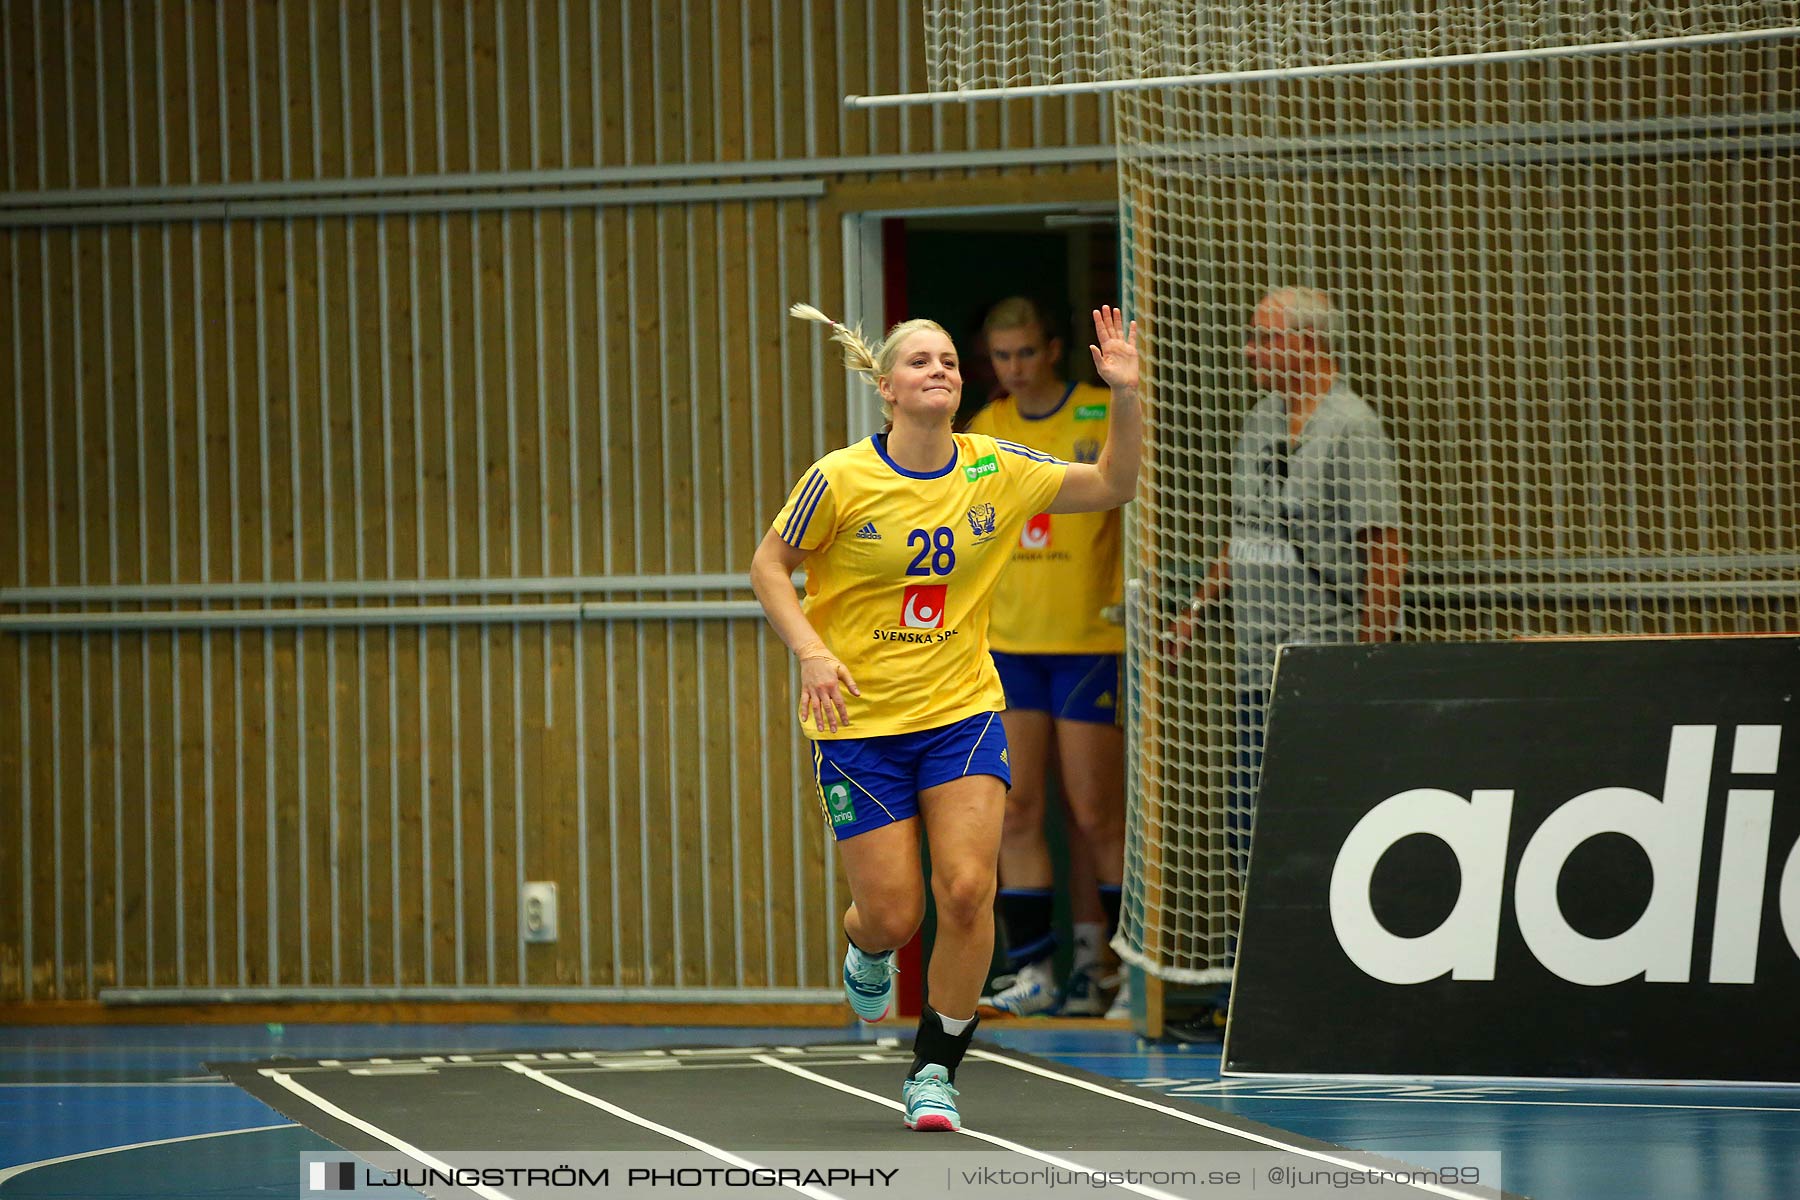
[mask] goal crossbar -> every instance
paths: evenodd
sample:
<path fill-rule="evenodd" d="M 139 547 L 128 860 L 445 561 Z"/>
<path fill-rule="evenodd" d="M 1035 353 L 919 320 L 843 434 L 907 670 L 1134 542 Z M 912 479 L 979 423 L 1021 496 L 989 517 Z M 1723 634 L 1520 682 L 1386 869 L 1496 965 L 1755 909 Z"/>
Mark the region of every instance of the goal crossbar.
<path fill-rule="evenodd" d="M 1151 90 L 1160 88 L 1226 86 L 1255 82 L 1390 73 L 1498 63 L 1655 52 L 1666 50 L 1785 39 L 1800 36 L 1800 25 L 1668 37 L 1372 60 L 1290 67 L 1223 71 L 1129 79 L 892 94 L 872 96 L 846 95 L 844 102 L 848 108 L 876 108 Z"/>

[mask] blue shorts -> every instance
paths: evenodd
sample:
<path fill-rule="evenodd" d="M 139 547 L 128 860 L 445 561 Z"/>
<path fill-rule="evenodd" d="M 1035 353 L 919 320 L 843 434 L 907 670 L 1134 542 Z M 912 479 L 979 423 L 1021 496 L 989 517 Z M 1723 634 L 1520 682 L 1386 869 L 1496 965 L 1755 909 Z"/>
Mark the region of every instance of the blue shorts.
<path fill-rule="evenodd" d="M 814 776 L 827 822 L 838 841 L 917 815 L 919 791 L 968 776 L 982 774 L 997 776 L 1010 789 L 1011 779 L 1004 728 L 997 713 L 980 713 L 940 728 L 918 732 L 857 739 L 818 740 L 813 743 Z"/>
<path fill-rule="evenodd" d="M 992 657 L 1002 682 L 1009 709 L 1047 712 L 1056 719 L 1103 724 L 1121 724 L 1120 655 L 1110 654 L 1015 654 L 993 651 Z"/>

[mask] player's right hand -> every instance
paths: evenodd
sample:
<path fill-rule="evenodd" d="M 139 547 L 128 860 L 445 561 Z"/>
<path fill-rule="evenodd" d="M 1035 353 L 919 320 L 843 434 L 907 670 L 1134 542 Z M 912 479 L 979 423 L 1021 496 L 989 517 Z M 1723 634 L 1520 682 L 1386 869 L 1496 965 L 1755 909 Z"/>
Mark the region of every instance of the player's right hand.
<path fill-rule="evenodd" d="M 802 724 L 812 721 L 815 730 L 834 732 L 850 724 L 847 707 L 843 698 L 843 690 L 847 689 L 851 695 L 860 696 L 860 690 L 845 665 L 829 653 L 800 659 L 800 700 L 798 717 Z"/>

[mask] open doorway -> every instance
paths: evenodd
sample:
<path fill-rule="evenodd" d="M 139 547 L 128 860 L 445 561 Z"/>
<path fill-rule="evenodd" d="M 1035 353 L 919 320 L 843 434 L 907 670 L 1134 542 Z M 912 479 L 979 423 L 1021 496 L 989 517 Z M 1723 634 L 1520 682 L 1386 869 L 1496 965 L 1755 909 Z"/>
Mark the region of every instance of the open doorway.
<path fill-rule="evenodd" d="M 1095 383 L 1087 346 L 1091 337 L 1089 314 L 1098 304 L 1120 302 L 1116 206 L 1085 203 L 1019 208 L 860 213 L 847 219 L 850 306 L 872 334 L 910 317 L 928 317 L 947 328 L 961 353 L 965 386 L 959 427 L 994 396 L 994 376 L 979 335 L 987 311 L 998 301 L 1012 295 L 1029 295 L 1061 325 L 1051 333 L 1063 339 L 1063 378 Z M 852 436 L 871 431 L 852 426 Z"/>

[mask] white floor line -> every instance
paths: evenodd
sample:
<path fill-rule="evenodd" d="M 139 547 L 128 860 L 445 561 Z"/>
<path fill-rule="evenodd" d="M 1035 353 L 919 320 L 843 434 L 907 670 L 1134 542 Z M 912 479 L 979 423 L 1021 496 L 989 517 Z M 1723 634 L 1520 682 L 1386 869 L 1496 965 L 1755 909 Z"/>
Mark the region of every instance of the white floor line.
<path fill-rule="evenodd" d="M 208 1079 L 188 1081 L 161 1080 L 155 1081 L 78 1081 L 60 1082 L 50 1081 L 8 1082 L 0 1083 L 0 1089 L 19 1088 L 151 1088 L 174 1087 L 187 1088 L 210 1087 L 229 1087 L 236 1086 L 228 1081 Z"/>
<path fill-rule="evenodd" d="M 447 1173 L 455 1171 L 454 1166 L 413 1146 L 402 1139 L 342 1109 L 293 1080 L 283 1071 L 264 1068 L 257 1072 L 338 1120 L 354 1127 L 396 1149 L 428 1167 Z M 467 1189 L 487 1200 L 512 1200 L 506 1193 L 484 1185 L 473 1185 Z"/>
<path fill-rule="evenodd" d="M 1800 1106 L 1751 1106 L 1672 1104 L 1616 1101 L 1554 1101 L 1521 1099 L 1413 1096 L 1358 1096 L 1308 1095 L 1235 1091 L 1187 1091 L 1179 1088 L 1162 1094 L 1174 1096 L 1214 1097 L 1219 1099 L 1309 1102 L 1359 1102 L 1537 1106 L 1541 1107 L 1661 1109 L 1680 1111 L 1769 1112 L 1800 1115 Z"/>
<path fill-rule="evenodd" d="M 576 1089 L 545 1073 L 517 1062 L 503 1064 L 509 1069 L 581 1102 L 603 1110 L 622 1119 L 694 1148 L 731 1165 L 750 1170 L 761 1169 L 760 1165 L 680 1131 L 660 1124 L 589 1093 Z M 834 1194 L 814 1186 L 788 1183 L 782 1185 L 816 1200 L 840 1200 Z"/>
<path fill-rule="evenodd" d="M 264 1132 L 277 1129 L 298 1128 L 292 1123 L 279 1124 L 180 1136 L 120 1145 L 55 1157 L 0 1169 L 0 1184 L 34 1169 L 83 1159 L 150 1147 L 187 1142 L 246 1133 Z"/>
<path fill-rule="evenodd" d="M 971 1046 L 968 1056 L 997 1063 L 1026 1073 L 1053 1080 L 1246 1140 L 1352 1170 L 1369 1171 L 1371 1165 L 1284 1142 L 1148 1100 Z M 1395 1181 L 1422 1191 L 1456 1200 L 1492 1200 L 1476 1193 L 1435 1184 L 1404 1180 Z"/>
<path fill-rule="evenodd" d="M 903 1112 L 905 1106 L 900 1102 L 853 1086 L 769 1056 L 757 1055 L 757 1060 L 792 1074 Z M 959 1131 L 963 1136 L 973 1138 L 1038 1160 L 1063 1170 L 1074 1172 L 1097 1173 L 1103 1169 L 1089 1167 L 980 1131 L 966 1127 Z M 1174 1195 L 1146 1185 L 1120 1183 L 1115 1186 L 1158 1200 L 1181 1200 Z"/>

